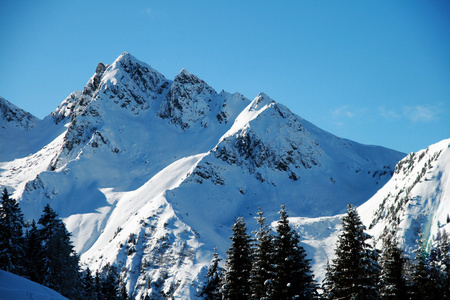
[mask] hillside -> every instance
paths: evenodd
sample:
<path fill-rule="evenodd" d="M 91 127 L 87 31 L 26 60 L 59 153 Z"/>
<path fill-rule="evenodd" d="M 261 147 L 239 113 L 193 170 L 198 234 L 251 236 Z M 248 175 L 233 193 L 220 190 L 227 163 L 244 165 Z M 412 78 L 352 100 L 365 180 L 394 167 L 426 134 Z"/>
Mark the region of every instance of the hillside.
<path fill-rule="evenodd" d="M 337 137 L 313 125 L 261 92 L 252 102 L 238 93 L 217 92 L 196 76 L 183 69 L 172 81 L 128 53 L 124 53 L 110 65 L 100 63 L 82 91 L 75 91 L 42 121 L 3 101 L 0 134 L 1 144 L 9 147 L 0 151 L 0 186 L 8 188 L 19 201 L 26 218 L 38 218 L 44 206 L 49 203 L 63 219 L 73 236 L 73 242 L 84 264 L 94 270 L 109 263 L 118 267 L 126 280 L 128 290 L 138 298 L 147 288 L 158 294 L 160 290 L 181 298 L 195 298 L 214 247 L 218 247 L 223 258 L 229 244 L 230 226 L 238 215 L 244 216 L 251 230 L 255 225 L 253 217 L 260 206 L 270 221 L 275 221 L 281 204 L 285 204 L 291 217 L 313 218 L 339 214 L 344 211 L 348 202 L 360 205 L 375 194 L 393 176 L 395 164 L 405 155 L 396 151 L 376 146 L 369 146 Z"/>

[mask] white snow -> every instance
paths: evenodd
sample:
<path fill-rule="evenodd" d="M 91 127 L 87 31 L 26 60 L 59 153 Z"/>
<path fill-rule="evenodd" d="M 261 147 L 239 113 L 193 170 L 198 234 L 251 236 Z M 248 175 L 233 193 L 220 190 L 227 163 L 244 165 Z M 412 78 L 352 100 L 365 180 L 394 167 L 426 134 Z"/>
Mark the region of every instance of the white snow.
<path fill-rule="evenodd" d="M 3 300 L 67 300 L 67 298 L 61 295 L 55 291 L 17 275 L 0 270 L 0 299 Z"/>
<path fill-rule="evenodd" d="M 230 227 L 237 216 L 244 216 L 250 232 L 257 226 L 254 217 L 260 205 L 270 223 L 276 221 L 281 203 L 286 205 L 292 223 L 298 231 L 319 278 L 328 258 L 332 257 L 337 231 L 340 225 L 340 216 L 324 217 L 344 212 L 348 202 L 360 205 L 374 194 L 389 178 L 394 164 L 405 155 L 395 151 L 373 146 L 367 146 L 333 136 L 294 114 L 262 93 L 251 102 L 240 94 L 217 93 L 203 81 L 183 69 L 172 82 L 146 64 L 124 52 L 102 75 L 95 90 L 74 93 L 65 100 L 52 115 L 39 122 L 30 130 L 10 140 L 12 145 L 20 145 L 19 150 L 8 154 L 0 148 L 0 186 L 13 190 L 27 219 L 37 219 L 46 203 L 50 204 L 62 218 L 73 235 L 74 244 L 83 264 L 94 270 L 109 263 L 118 267 L 127 282 L 127 287 L 138 299 L 145 289 L 162 290 L 183 299 L 194 298 L 215 245 L 223 259 L 229 246 Z M 16 131 L 0 130 L 0 145 Z M 439 216 L 444 215 L 448 208 L 439 206 Z M 87 87 L 94 87 L 95 74 L 88 82 Z M 443 190 L 448 190 L 448 186 L 439 186 Z"/>

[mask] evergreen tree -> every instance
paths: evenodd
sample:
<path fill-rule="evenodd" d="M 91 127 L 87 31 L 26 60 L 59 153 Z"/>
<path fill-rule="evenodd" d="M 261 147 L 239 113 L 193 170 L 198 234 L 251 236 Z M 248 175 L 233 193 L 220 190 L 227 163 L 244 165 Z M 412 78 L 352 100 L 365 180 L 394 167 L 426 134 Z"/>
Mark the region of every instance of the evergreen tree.
<path fill-rule="evenodd" d="M 25 268 L 24 272 L 26 277 L 32 281 L 42 283 L 41 279 L 42 275 L 40 269 L 42 257 L 41 256 L 42 252 L 42 248 L 40 236 L 39 231 L 34 220 L 32 220 L 30 227 L 26 232 L 25 239 L 25 244 L 24 248 L 25 252 Z"/>
<path fill-rule="evenodd" d="M 114 300 L 118 300 L 119 298 L 120 292 L 119 287 L 119 276 L 117 272 L 116 268 L 108 263 L 104 269 L 105 275 L 102 284 L 101 294 L 103 295 L 103 299 Z"/>
<path fill-rule="evenodd" d="M 335 258 L 332 263 L 330 276 L 331 292 L 334 298 L 341 299 L 376 299 L 380 297 L 377 288 L 377 284 L 380 268 L 377 262 L 377 253 L 366 241 L 372 237 L 364 232 L 365 228 L 360 219 L 355 207 L 348 205 L 347 214 L 343 217 L 342 222 L 343 229 L 338 239 L 335 254 Z"/>
<path fill-rule="evenodd" d="M 435 298 L 430 296 L 434 294 L 433 289 L 432 283 L 429 277 L 427 262 L 428 259 L 426 251 L 426 245 L 425 241 L 421 239 L 418 243 L 418 248 L 417 246 L 414 262 L 412 269 L 411 280 L 411 286 L 410 299 L 433 299 Z"/>
<path fill-rule="evenodd" d="M 263 214 L 261 207 L 257 213 L 258 217 L 256 219 L 259 226 L 259 230 L 254 232 L 256 243 L 254 253 L 254 262 L 252 268 L 250 282 L 251 280 L 252 298 L 255 299 L 268 299 L 271 289 L 272 291 L 271 285 L 273 280 L 274 272 L 273 262 L 274 258 L 274 250 L 273 237 L 271 234 L 270 230 L 266 224 L 266 219 Z"/>
<path fill-rule="evenodd" d="M 398 246 L 395 236 L 391 235 L 387 235 L 383 242 L 383 249 L 380 260 L 381 269 L 380 282 L 380 295 L 382 299 L 397 299 L 399 300 L 406 299 L 407 295 L 407 291 L 406 280 L 403 272 L 405 261 L 402 250 Z"/>
<path fill-rule="evenodd" d="M 444 230 L 438 245 L 439 249 L 440 257 L 440 264 L 442 287 L 442 295 L 443 299 L 450 299 L 450 244 L 447 232 Z"/>
<path fill-rule="evenodd" d="M 102 300 L 106 299 L 103 294 L 102 292 L 103 290 L 103 280 L 101 275 L 99 271 L 97 269 L 94 279 L 95 297 L 91 297 L 95 300 Z"/>
<path fill-rule="evenodd" d="M 287 213 L 283 204 L 280 213 L 280 218 L 276 226 L 277 235 L 274 240 L 275 251 L 274 252 L 274 271 L 273 288 L 271 294 L 271 299 L 311 299 L 315 297 L 316 293 L 316 286 L 310 264 L 310 260 L 306 259 L 306 252 L 299 244 L 299 238 L 296 232 L 290 228 Z"/>
<path fill-rule="evenodd" d="M 219 265 L 220 260 L 219 256 L 217 252 L 217 248 L 215 248 L 213 255 L 213 259 L 212 259 L 206 275 L 206 283 L 200 295 L 201 296 L 205 297 L 206 300 L 217 300 L 222 299 L 220 292 L 220 285 L 222 278 L 222 270 Z"/>
<path fill-rule="evenodd" d="M 227 253 L 226 270 L 222 287 L 223 299 L 240 300 L 249 299 L 251 295 L 249 280 L 252 264 L 252 256 L 251 241 L 250 237 L 247 233 L 246 225 L 244 221 L 243 217 L 238 217 L 232 227 L 233 234 L 230 238 L 232 241 L 231 245 Z"/>
<path fill-rule="evenodd" d="M 5 187 L 2 194 L 2 198 L 0 204 L 0 269 L 20 275 L 23 275 L 24 247 L 23 230 L 24 224 L 23 215 L 19 206 L 15 199 L 11 198 Z"/>
<path fill-rule="evenodd" d="M 333 274 L 332 268 L 327 258 L 327 263 L 325 271 L 325 274 L 324 278 L 322 282 L 322 298 L 325 299 L 333 299 L 335 298 L 332 292 L 333 282 L 332 276 Z"/>
<path fill-rule="evenodd" d="M 93 299 L 93 300 L 97 299 L 95 283 L 94 278 L 89 268 L 87 268 L 84 273 L 82 280 L 83 294 L 85 299 Z"/>
<path fill-rule="evenodd" d="M 72 299 L 76 298 L 79 293 L 80 286 L 79 259 L 70 240 L 70 234 L 61 220 L 57 218 L 57 215 L 49 205 L 47 204 L 41 217 L 38 222 L 42 227 L 39 232 L 42 247 L 41 250 L 40 268 L 42 285 L 43 284 L 57 291 L 63 295 Z"/>

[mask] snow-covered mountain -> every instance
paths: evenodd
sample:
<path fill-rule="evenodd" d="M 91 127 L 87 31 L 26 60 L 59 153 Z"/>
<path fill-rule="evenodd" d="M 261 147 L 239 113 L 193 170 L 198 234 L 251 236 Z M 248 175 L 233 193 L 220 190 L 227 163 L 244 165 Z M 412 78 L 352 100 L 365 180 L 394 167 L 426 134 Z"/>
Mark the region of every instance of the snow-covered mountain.
<path fill-rule="evenodd" d="M 358 207 L 359 214 L 369 234 L 373 236 L 373 242 L 377 248 L 382 249 L 382 238 L 388 233 L 394 233 L 409 259 L 415 257 L 413 252 L 417 247 L 417 241 L 421 238 L 425 239 L 428 247 L 432 247 L 436 242 L 436 238 L 445 231 L 450 233 L 450 139 L 446 139 L 423 150 L 408 155 L 396 165 L 393 177 L 370 199 Z M 320 281 L 323 277 L 327 261 L 334 257 L 334 248 L 341 226 L 341 215 L 311 218 L 305 217 L 291 218 L 291 222 L 300 234 L 305 247 L 313 257 L 313 266 Z"/>
<path fill-rule="evenodd" d="M 446 139 L 418 152 L 409 154 L 397 164 L 392 179 L 368 201 L 359 207 L 359 211 L 371 234 L 379 240 L 387 232 L 391 231 L 396 233 L 403 248 L 410 254 L 416 245 L 416 241 L 421 237 L 427 241 L 428 247 L 434 243 L 439 231 L 445 230 L 450 233 L 450 139 Z"/>
<path fill-rule="evenodd" d="M 169 80 L 148 65 L 125 53 L 110 65 L 98 64 L 96 71 L 83 90 L 74 92 L 53 112 L 43 120 L 38 120 L 1 98 L 0 133 L 0 186 L 8 188 L 19 201 L 26 218 L 38 218 L 45 204 L 49 203 L 65 221 L 83 263 L 95 270 L 109 263 L 116 265 L 126 279 L 128 291 L 139 298 L 144 290 L 161 291 L 183 299 L 195 297 L 214 247 L 224 256 L 229 244 L 230 227 L 237 215 L 245 216 L 250 229 L 255 226 L 253 217 L 260 205 L 269 221 L 275 221 L 281 204 L 285 204 L 291 217 L 313 218 L 343 213 L 348 202 L 359 205 L 374 195 L 394 175 L 394 166 L 405 154 L 381 147 L 364 145 L 337 137 L 316 127 L 262 93 L 252 101 L 237 93 L 217 92 L 196 76 L 183 69 L 173 80 Z"/>

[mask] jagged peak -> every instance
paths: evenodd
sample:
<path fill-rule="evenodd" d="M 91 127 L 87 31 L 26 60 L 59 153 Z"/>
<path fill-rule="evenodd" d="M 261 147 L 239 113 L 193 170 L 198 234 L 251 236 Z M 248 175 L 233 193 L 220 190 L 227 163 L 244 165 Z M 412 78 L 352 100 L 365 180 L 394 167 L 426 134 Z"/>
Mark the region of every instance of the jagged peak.
<path fill-rule="evenodd" d="M 277 103 L 267 95 L 266 94 L 261 92 L 258 95 L 251 103 L 249 107 L 250 110 L 259 110 L 263 108 L 272 104 L 273 104 Z"/>
<path fill-rule="evenodd" d="M 128 52 L 124 52 L 115 60 L 111 66 L 114 67 L 111 69 L 117 69 L 122 70 L 128 73 L 134 72 L 136 69 L 140 69 L 143 73 L 147 73 L 149 72 L 153 73 L 158 77 L 164 80 L 165 81 L 166 80 L 164 76 L 145 62 L 141 61 L 129 53 Z"/>
<path fill-rule="evenodd" d="M 191 74 L 190 72 L 183 68 L 180 72 L 180 73 L 175 76 L 174 81 L 181 84 L 197 84 L 201 83 L 206 84 L 203 80 L 199 79 L 196 75 Z"/>
<path fill-rule="evenodd" d="M 23 127 L 27 129 L 31 129 L 34 125 L 38 118 L 31 114 L 16 106 L 4 98 L 0 96 L 0 121 L 4 120 L 9 123 L 10 122 L 17 122 Z"/>

